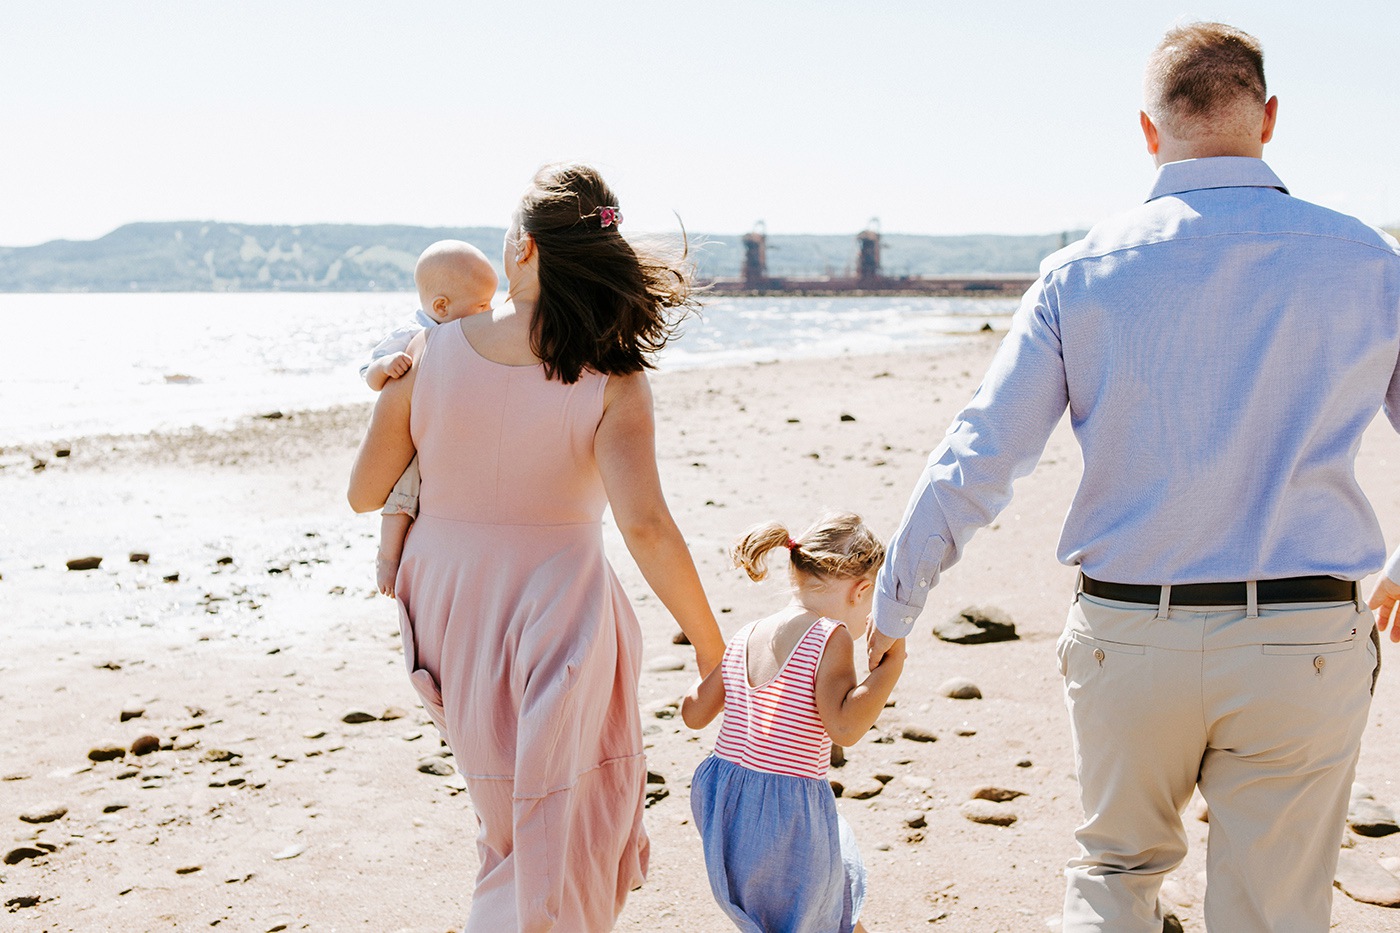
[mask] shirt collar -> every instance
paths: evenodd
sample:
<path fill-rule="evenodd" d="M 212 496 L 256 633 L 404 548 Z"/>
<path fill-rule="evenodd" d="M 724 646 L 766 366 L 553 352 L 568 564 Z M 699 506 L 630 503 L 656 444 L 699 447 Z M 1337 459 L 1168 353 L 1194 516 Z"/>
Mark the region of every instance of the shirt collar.
<path fill-rule="evenodd" d="M 1262 159 L 1246 157 L 1209 157 L 1166 163 L 1159 168 L 1156 180 L 1147 200 L 1194 190 L 1234 187 L 1274 187 L 1287 195 L 1288 189 Z"/>
<path fill-rule="evenodd" d="M 419 308 L 416 313 L 415 318 L 416 323 L 425 329 L 436 325 L 438 323 L 423 310 Z"/>

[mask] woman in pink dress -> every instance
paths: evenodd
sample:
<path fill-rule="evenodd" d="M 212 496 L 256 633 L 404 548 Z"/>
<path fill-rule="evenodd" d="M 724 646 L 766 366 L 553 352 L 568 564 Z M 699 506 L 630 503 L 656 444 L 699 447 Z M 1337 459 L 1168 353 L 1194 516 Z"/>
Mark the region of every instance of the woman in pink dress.
<path fill-rule="evenodd" d="M 695 647 L 702 676 L 719 663 L 725 647 L 685 543 L 667 508 L 656 469 L 652 401 L 644 370 L 671 335 L 675 318 L 693 304 L 684 268 L 637 251 L 618 233 L 618 201 L 595 170 L 577 164 L 542 168 L 521 202 L 504 241 L 509 300 L 494 311 L 431 328 L 414 340 L 414 369 L 382 391 L 352 473 L 348 499 L 358 512 L 378 508 L 416 451 L 422 473 L 419 513 L 406 542 L 396 585 L 409 676 L 425 706 L 447 736 L 479 817 L 479 867 L 467 926 L 469 933 L 513 931 L 581 933 L 611 929 L 630 891 L 645 878 L 649 845 L 642 824 L 645 772 L 637 699 L 641 642 L 637 620 L 604 555 L 600 518 L 607 505 L 643 575 Z"/>

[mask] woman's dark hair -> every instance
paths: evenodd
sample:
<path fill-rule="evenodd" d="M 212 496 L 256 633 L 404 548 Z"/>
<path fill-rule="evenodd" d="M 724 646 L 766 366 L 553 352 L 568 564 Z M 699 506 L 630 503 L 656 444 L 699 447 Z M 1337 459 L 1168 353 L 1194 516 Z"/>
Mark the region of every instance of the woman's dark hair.
<path fill-rule="evenodd" d="M 538 171 L 517 212 L 519 229 L 533 238 L 538 252 L 539 297 L 532 326 L 532 350 L 543 363 L 547 377 L 573 384 L 585 368 L 604 374 L 628 374 L 655 366 L 651 357 L 675 337 L 679 320 L 699 306 L 692 294 L 693 265 L 688 262 L 684 240 L 679 256 L 668 256 L 662 250 L 636 248 L 622 237 L 607 207 L 622 219 L 617 198 L 596 170 L 583 164 L 549 164 Z"/>

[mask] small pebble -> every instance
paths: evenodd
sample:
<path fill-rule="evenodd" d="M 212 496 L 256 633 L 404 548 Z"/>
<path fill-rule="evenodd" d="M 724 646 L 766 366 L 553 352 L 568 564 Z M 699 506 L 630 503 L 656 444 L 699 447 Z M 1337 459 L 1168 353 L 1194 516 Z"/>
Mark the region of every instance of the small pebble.
<path fill-rule="evenodd" d="M 126 751 L 124 746 L 113 744 L 106 744 L 93 747 L 89 750 L 87 758 L 95 762 L 105 761 L 125 757 Z"/>
<path fill-rule="evenodd" d="M 205 752 L 201 760 L 213 763 L 230 761 L 243 757 L 240 753 L 225 749 L 211 748 Z"/>
<path fill-rule="evenodd" d="M 288 847 L 272 855 L 273 860 L 285 860 L 295 858 L 306 851 L 306 846 L 298 844 Z"/>
<path fill-rule="evenodd" d="M 67 560 L 66 565 L 67 569 L 71 571 L 86 571 L 98 569 L 104 559 L 100 556 L 88 556 Z"/>
<path fill-rule="evenodd" d="M 176 874 L 182 875 L 195 873 L 201 871 L 203 867 L 202 865 L 192 865 L 181 867 L 176 869 Z"/>
<path fill-rule="evenodd" d="M 401 708 L 391 706 L 384 711 L 379 717 L 379 721 L 392 721 L 405 718 L 409 715 L 407 711 Z"/>
<path fill-rule="evenodd" d="M 119 718 L 120 722 L 126 722 L 130 720 L 143 717 L 146 709 L 138 707 L 130 707 L 120 711 Z"/>
<path fill-rule="evenodd" d="M 978 823 L 1001 826 L 1009 826 L 1016 822 L 1018 818 L 1016 812 L 1004 804 L 981 799 L 971 799 L 960 805 L 959 810 L 966 819 Z"/>
<path fill-rule="evenodd" d="M 1029 768 L 1033 766 L 1033 761 L 1028 758 L 1022 758 L 1016 762 L 1016 767 L 1021 768 Z"/>
<path fill-rule="evenodd" d="M 4 863 L 8 865 L 15 865 L 22 861 L 41 857 L 47 854 L 44 850 L 31 846 L 20 846 L 9 851 L 4 858 Z"/>
<path fill-rule="evenodd" d="M 937 737 L 936 733 L 924 726 L 912 724 L 907 724 L 901 728 L 901 736 L 907 740 L 919 742 L 933 742 L 937 741 Z"/>
<path fill-rule="evenodd" d="M 437 757 L 430 757 L 420 761 L 417 766 L 418 771 L 424 773 L 439 776 L 447 776 L 453 773 L 454 769 L 452 765 L 444 759 Z"/>
<path fill-rule="evenodd" d="M 342 718 L 341 721 L 348 724 L 360 724 L 370 722 L 377 721 L 378 717 L 370 713 L 360 710 L 355 710 L 346 713 Z"/>
<path fill-rule="evenodd" d="M 50 804 L 21 813 L 18 818 L 25 823 L 40 824 L 52 822 L 62 818 L 69 811 L 65 805 Z"/>
<path fill-rule="evenodd" d="M 926 814 L 922 811 L 915 810 L 907 813 L 904 818 L 904 824 L 908 827 L 914 829 L 922 828 L 927 825 Z"/>
<path fill-rule="evenodd" d="M 143 551 L 133 551 L 129 553 L 129 563 L 149 563 L 150 557 L 149 552 Z"/>
<path fill-rule="evenodd" d="M 155 735 L 146 734 L 139 737 L 132 742 L 130 750 L 133 755 L 142 756 L 152 753 L 159 750 L 161 745 L 161 740 Z"/>
<path fill-rule="evenodd" d="M 938 689 L 939 694 L 950 698 L 963 700 L 976 699 L 981 699 L 983 695 L 979 688 L 969 679 L 961 677 L 955 677 L 944 682 Z"/>
<path fill-rule="evenodd" d="M 874 777 L 857 780 L 851 784 L 846 786 L 843 796 L 853 799 L 867 799 L 877 796 L 883 791 L 885 784 Z"/>

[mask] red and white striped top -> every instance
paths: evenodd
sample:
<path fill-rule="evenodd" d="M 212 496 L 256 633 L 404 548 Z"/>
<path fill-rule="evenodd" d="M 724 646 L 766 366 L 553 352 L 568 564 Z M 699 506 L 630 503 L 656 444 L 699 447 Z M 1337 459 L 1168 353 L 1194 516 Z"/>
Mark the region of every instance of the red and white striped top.
<path fill-rule="evenodd" d="M 721 666 L 726 698 L 723 719 L 713 752 L 716 756 L 757 771 L 822 780 L 828 772 L 832 742 L 821 723 L 815 703 L 815 683 L 817 670 L 829 637 L 843 623 L 820 617 L 804 634 L 775 677 L 760 686 L 749 685 L 747 651 L 749 638 L 757 622 L 748 624 L 729 641 Z"/>

